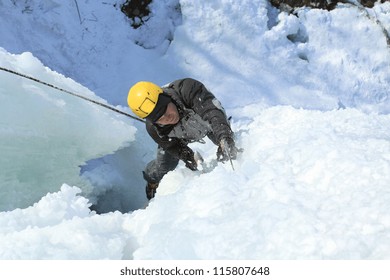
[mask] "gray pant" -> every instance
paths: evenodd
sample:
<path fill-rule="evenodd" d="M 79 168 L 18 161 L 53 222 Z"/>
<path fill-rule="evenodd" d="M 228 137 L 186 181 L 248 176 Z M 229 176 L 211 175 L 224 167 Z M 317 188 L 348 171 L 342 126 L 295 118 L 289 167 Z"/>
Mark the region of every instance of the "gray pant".
<path fill-rule="evenodd" d="M 180 160 L 172 156 L 168 153 L 166 152 L 159 146 L 157 150 L 157 157 L 146 165 L 146 167 L 143 173 L 144 178 L 147 182 L 152 183 L 159 183 L 165 174 L 166 174 L 170 171 L 174 170 L 177 166 Z"/>

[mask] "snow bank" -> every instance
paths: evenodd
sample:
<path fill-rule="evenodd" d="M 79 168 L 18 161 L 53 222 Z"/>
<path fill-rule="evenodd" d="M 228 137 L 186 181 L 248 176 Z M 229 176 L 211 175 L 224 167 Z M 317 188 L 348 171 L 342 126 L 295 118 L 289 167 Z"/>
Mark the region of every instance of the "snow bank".
<path fill-rule="evenodd" d="M 77 195 L 80 190 L 64 185 L 58 193 L 49 194 L 31 208 L 0 213 L 0 257 L 10 259 L 119 259 L 124 258 L 147 259 L 386 259 L 390 257 L 390 213 L 389 209 L 390 157 L 390 116 L 364 113 L 351 109 L 327 112 L 300 110 L 289 107 L 274 107 L 263 111 L 252 121 L 234 124 L 239 133 L 238 144 L 245 150 L 234 164 L 235 172 L 229 164 L 219 164 L 212 173 L 191 172 L 182 165 L 164 178 L 155 198 L 145 210 L 138 210 L 130 214 L 111 213 L 99 215 L 89 212 L 88 201 Z M 194 147 L 211 158 L 212 145 L 208 144 Z"/>
<path fill-rule="evenodd" d="M 17 209 L 11 212 L 0 212 L 0 222 L 1 226 L 0 233 L 1 238 L 0 245 L 0 259 L 120 259 L 123 255 L 123 250 L 126 245 L 127 236 L 121 230 L 122 215 L 118 212 L 107 215 L 97 215 L 91 214 L 88 207 L 90 205 L 86 199 L 77 195 L 80 189 L 63 185 L 58 193 L 48 194 L 33 206 L 25 209 Z"/>
<path fill-rule="evenodd" d="M 309 41 L 303 52 L 310 63 L 309 68 L 313 73 L 321 73 L 322 91 L 332 96 L 339 98 L 342 103 L 349 107 L 359 108 L 368 112 L 376 111 L 390 113 L 389 107 L 390 61 L 390 51 L 382 27 L 387 27 L 388 33 L 390 29 L 390 24 L 383 22 L 376 22 L 380 8 L 368 9 L 362 9 L 355 6 L 346 5 L 334 10 L 330 13 L 320 10 L 300 11 L 299 16 L 301 20 L 300 32 L 305 34 Z M 313 46 L 325 46 L 325 48 L 314 48 Z M 388 9 L 390 3 L 386 3 Z M 354 42 L 346 44 L 345 42 Z"/>
<path fill-rule="evenodd" d="M 356 110 L 342 110 L 327 112 L 299 110 L 288 107 L 276 107 L 265 110 L 249 124 L 235 127 L 240 134 L 238 145 L 246 150 L 235 163 L 235 172 L 228 164 L 220 165 L 211 173 L 195 175 L 185 168 L 168 174 L 158 189 L 157 197 L 145 211 L 139 211 L 129 223 L 129 227 L 140 235 L 140 247 L 133 255 L 139 259 L 325 259 L 385 259 L 390 257 L 390 210 L 388 205 L 390 180 L 390 117 L 373 114 L 367 115 Z"/>
<path fill-rule="evenodd" d="M 278 11 L 265 0 L 244 0 L 240 1 L 226 0 L 202 2 L 189 0 L 181 0 L 184 24 L 177 28 L 175 39 L 168 51 L 167 55 L 193 76 L 203 81 L 214 91 L 222 94 L 223 103 L 228 108 L 242 107 L 254 103 L 264 103 L 268 105 L 291 105 L 298 108 L 328 110 L 337 109 L 340 101 L 344 106 L 362 109 L 368 112 L 374 111 L 384 113 L 390 113 L 388 90 L 390 86 L 390 55 L 382 27 L 390 33 L 390 26 L 386 16 L 390 8 L 389 3 L 378 5 L 372 9 L 361 10 L 355 6 L 349 5 L 341 6 L 333 11 L 304 9 L 300 9 L 297 16 Z M 380 20 L 381 24 L 376 23 L 376 19 Z"/>
<path fill-rule="evenodd" d="M 93 1 L 31 0 L 33 1 L 0 1 L 0 26 L 0 46 L 12 53 L 30 52 L 41 61 L 52 69 L 80 83 L 111 103 L 117 105 L 127 105 L 125 95 L 131 85 L 140 80 L 154 80 L 158 83 L 164 84 L 168 82 L 174 72 L 180 72 L 175 65 L 170 66 L 166 61 L 161 61 L 161 54 L 165 52 L 174 33 L 175 25 L 181 23 L 178 13 L 172 14 L 179 0 L 159 0 L 152 8 L 153 17 L 148 22 L 147 26 L 135 30 L 131 28 L 130 21 L 120 10 L 120 6 L 124 1 L 113 0 Z M 148 50 L 138 46 L 136 42 L 145 45 L 149 48 L 158 45 L 157 50 Z"/>

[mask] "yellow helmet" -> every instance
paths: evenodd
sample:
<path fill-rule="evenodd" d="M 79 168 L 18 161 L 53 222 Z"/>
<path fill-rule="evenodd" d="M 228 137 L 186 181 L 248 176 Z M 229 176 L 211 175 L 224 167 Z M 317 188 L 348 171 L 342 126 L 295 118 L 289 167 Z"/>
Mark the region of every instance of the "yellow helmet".
<path fill-rule="evenodd" d="M 145 118 L 150 115 L 156 106 L 159 96 L 163 92 L 162 88 L 152 82 L 140 81 L 135 84 L 131 87 L 129 91 L 127 100 L 128 104 L 131 109 L 137 116 L 141 118 Z"/>

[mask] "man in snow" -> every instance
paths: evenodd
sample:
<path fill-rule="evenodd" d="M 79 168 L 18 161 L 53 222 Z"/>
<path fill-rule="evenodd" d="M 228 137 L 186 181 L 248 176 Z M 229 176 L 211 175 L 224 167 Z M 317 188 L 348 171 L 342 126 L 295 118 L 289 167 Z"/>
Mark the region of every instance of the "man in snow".
<path fill-rule="evenodd" d="M 146 193 L 148 199 L 153 198 L 160 181 L 166 173 L 175 169 L 181 159 L 186 167 L 194 171 L 198 169 L 193 150 L 187 146 L 190 142 L 202 141 L 206 135 L 218 146 L 217 157 L 218 161 L 225 161 L 236 158 L 238 150 L 235 145 L 233 133 L 223 108 L 220 103 L 210 91 L 199 81 L 189 78 L 172 81 L 174 82 L 162 87 L 150 82 L 141 81 L 132 86 L 128 95 L 128 105 L 137 116 L 146 120 L 146 128 L 149 134 L 158 145 L 157 158 L 148 163 L 143 173 L 144 177 L 147 182 Z"/>

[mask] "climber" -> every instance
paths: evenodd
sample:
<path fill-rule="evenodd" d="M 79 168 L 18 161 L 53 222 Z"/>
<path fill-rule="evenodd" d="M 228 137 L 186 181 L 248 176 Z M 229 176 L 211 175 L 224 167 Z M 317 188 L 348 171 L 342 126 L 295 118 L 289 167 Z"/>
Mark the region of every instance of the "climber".
<path fill-rule="evenodd" d="M 187 144 L 197 141 L 201 142 L 206 135 L 217 147 L 217 159 L 222 162 L 236 158 L 238 150 L 235 145 L 234 134 L 221 104 L 211 92 L 199 81 L 189 78 L 173 81 L 173 82 L 165 86 L 161 87 L 151 82 L 142 81 L 138 82 L 130 88 L 127 101 L 130 108 L 139 118 L 146 119 L 146 130 L 158 145 L 156 158 L 148 163 L 143 173 L 144 178 L 147 182 L 146 189 L 146 195 L 149 200 L 153 198 L 160 181 L 166 173 L 175 169 L 181 159 L 186 167 L 194 171 L 197 170 L 197 163 L 194 157 L 194 152 Z"/>

